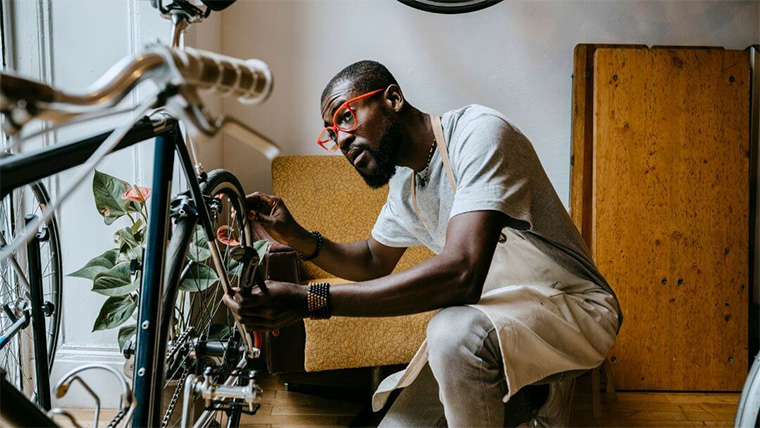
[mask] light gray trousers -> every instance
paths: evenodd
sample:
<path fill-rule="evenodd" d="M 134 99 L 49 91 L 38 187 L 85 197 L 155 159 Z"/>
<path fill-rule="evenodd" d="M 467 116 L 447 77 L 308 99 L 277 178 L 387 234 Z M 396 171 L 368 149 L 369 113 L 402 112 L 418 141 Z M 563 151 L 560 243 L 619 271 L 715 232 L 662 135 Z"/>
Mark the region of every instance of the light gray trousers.
<path fill-rule="evenodd" d="M 503 427 L 505 403 L 501 400 L 507 392 L 501 354 L 498 344 L 497 332 L 488 317 L 480 310 L 467 306 L 455 306 L 443 309 L 432 318 L 427 327 L 428 353 L 429 362 L 412 384 L 406 387 L 396 399 L 381 422 L 378 428 L 406 427 Z"/>

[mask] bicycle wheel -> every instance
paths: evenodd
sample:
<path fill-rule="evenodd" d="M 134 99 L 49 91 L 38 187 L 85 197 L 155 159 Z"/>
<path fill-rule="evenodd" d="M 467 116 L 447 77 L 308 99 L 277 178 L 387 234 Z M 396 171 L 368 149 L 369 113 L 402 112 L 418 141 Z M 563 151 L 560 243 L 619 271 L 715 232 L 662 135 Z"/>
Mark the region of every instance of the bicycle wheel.
<path fill-rule="evenodd" d="M 760 420 L 760 354 L 757 355 L 746 380 L 738 406 L 734 426 L 737 427 L 755 427 L 759 426 Z"/>
<path fill-rule="evenodd" d="M 401 3 L 423 11 L 435 13 L 450 14 L 456 14 L 472 12 L 486 8 L 501 2 L 503 0 L 399 0 Z"/>
<path fill-rule="evenodd" d="M 161 404 L 162 427 L 179 426 L 183 409 L 181 401 L 185 378 L 190 374 L 202 375 L 207 368 L 211 368 L 211 376 L 220 383 L 234 375 L 236 366 L 244 355 L 239 333 L 235 330 L 233 317 L 222 301 L 224 291 L 220 281 L 214 277 L 210 250 L 206 247 L 203 229 L 199 225 L 194 227 L 175 227 L 167 254 L 166 290 L 162 302 L 162 319 L 159 328 L 159 342 L 167 344 L 165 367 L 164 398 Z M 245 195 L 237 179 L 229 171 L 217 170 L 208 174 L 207 180 L 201 187 L 206 198 L 205 202 L 209 210 L 224 264 L 227 268 L 222 274 L 227 275 L 232 285 L 237 286 L 236 263 L 230 258 L 230 251 L 236 245 L 252 245 L 252 233 L 245 217 Z M 211 413 L 206 426 L 236 426 L 239 422 L 239 412 L 216 411 Z M 203 409 L 203 400 L 197 397 L 192 405 L 196 422 Z M 168 286 L 179 283 L 178 287 Z"/>
<path fill-rule="evenodd" d="M 40 242 L 40 251 L 42 270 L 43 296 L 48 308 L 52 310 L 46 318 L 48 369 L 52 368 L 56 352 L 61 318 L 60 313 L 62 294 L 61 250 L 57 223 L 54 217 L 46 227 L 46 239 Z M 24 216 L 30 214 L 41 216 L 45 211 L 50 199 L 43 183 L 38 182 L 16 189 L 0 202 L 0 243 L 11 243 L 24 227 Z M 25 268 L 25 253 L 20 253 L 0 261 L 0 336 L 5 336 L 13 322 L 11 316 L 20 317 L 25 308 L 29 307 L 28 277 Z M 9 339 L 0 350 L 0 364 L 7 372 L 7 380 L 29 397 L 33 397 L 35 381 L 35 367 L 32 361 L 34 353 L 31 327 L 27 326 Z M 21 270 L 14 268 L 15 263 Z"/>

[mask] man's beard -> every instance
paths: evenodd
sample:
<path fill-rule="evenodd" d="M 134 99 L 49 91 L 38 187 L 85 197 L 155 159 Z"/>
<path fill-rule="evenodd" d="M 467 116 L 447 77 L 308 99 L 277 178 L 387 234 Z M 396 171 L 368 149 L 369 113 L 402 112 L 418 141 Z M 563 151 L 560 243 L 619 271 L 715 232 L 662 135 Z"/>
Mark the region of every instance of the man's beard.
<path fill-rule="evenodd" d="M 397 118 L 390 116 L 387 124 L 377 148 L 367 148 L 367 150 L 375 161 L 375 168 L 367 174 L 357 169 L 357 170 L 369 187 L 375 189 L 379 188 L 387 184 L 395 173 L 402 137 L 402 128 L 400 122 Z"/>

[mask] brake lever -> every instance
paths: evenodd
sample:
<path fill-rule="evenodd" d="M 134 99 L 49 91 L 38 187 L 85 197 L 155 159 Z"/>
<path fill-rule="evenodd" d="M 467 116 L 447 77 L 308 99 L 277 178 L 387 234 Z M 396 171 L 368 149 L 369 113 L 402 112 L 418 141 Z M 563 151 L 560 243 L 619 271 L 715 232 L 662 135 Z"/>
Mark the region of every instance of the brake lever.
<path fill-rule="evenodd" d="M 257 131 L 238 120 L 229 116 L 221 116 L 217 122 L 219 129 L 226 132 L 229 135 L 241 141 L 250 147 L 261 153 L 270 161 L 279 155 L 281 150 L 274 142 Z"/>
<path fill-rule="evenodd" d="M 277 157 L 281 151 L 278 145 L 262 134 L 234 117 L 224 115 L 214 116 L 209 110 L 205 108 L 195 88 L 184 85 L 179 85 L 177 90 L 180 97 L 171 98 L 167 108 L 172 112 L 190 125 L 189 129 L 192 133 L 191 137 L 212 138 L 221 131 L 245 144 L 263 155 L 270 161 Z"/>

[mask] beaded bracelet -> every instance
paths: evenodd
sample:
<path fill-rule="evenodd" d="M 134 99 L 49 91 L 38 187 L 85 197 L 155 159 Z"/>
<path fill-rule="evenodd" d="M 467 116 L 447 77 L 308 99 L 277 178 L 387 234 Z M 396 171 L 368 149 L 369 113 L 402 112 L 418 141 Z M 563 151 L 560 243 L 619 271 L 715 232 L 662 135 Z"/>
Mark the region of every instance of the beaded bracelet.
<path fill-rule="evenodd" d="M 318 239 L 317 243 L 317 247 L 313 254 L 307 257 L 302 254 L 299 251 L 298 255 L 300 259 L 304 261 L 308 261 L 312 260 L 318 256 L 321 251 L 322 247 L 322 236 L 320 232 L 316 231 L 312 231 L 311 233 L 315 235 Z"/>

